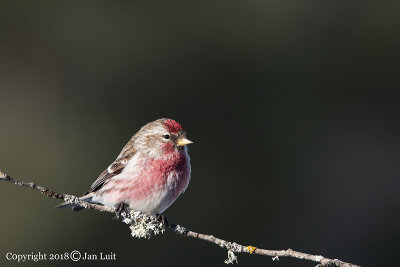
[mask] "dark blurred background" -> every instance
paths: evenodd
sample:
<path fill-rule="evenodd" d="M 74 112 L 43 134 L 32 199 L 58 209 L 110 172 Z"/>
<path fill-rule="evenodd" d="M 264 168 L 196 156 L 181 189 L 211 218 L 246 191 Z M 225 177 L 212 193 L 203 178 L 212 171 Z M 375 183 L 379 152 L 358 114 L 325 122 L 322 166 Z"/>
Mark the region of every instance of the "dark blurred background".
<path fill-rule="evenodd" d="M 188 189 L 166 212 L 168 219 L 191 229 L 241 243 L 271 249 L 293 249 L 369 266 L 395 265 L 400 235 L 399 168 L 400 152 L 399 99 L 397 95 L 399 84 L 399 1 L 241 1 L 156 2 L 138 1 L 1 1 L 0 6 L 0 168 L 15 178 L 36 183 L 64 193 L 81 194 L 114 159 L 131 136 L 144 124 L 161 117 L 171 117 L 182 123 L 191 141 L 192 179 Z M 227 252 L 210 243 L 178 236 L 169 231 L 150 240 L 132 239 L 128 226 L 112 220 L 113 215 L 92 211 L 75 212 L 53 209 L 60 201 L 47 199 L 35 191 L 0 182 L 0 265 L 17 265 L 5 259 L 6 253 L 61 253 L 76 250 L 91 253 L 116 253 L 117 261 L 91 262 L 99 265 L 161 266 L 222 266 Z M 277 263 L 268 257 L 239 254 L 239 265 L 244 266 L 315 266 L 312 262 L 281 258 Z M 66 265 L 72 262 L 38 262 L 42 266 Z"/>

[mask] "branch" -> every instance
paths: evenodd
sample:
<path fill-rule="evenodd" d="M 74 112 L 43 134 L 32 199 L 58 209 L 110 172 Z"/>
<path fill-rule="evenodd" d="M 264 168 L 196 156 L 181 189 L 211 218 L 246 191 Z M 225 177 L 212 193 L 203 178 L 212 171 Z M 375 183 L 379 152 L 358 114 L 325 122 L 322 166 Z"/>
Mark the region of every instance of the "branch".
<path fill-rule="evenodd" d="M 188 237 L 192 237 L 210 242 L 228 250 L 228 259 L 224 262 L 228 264 L 237 261 L 237 259 L 234 253 L 242 253 L 255 254 L 267 256 L 271 256 L 273 261 L 279 260 L 279 257 L 289 257 L 316 262 L 318 263 L 317 267 L 339 266 L 340 267 L 360 267 L 360 266 L 335 259 L 326 258 L 322 256 L 309 254 L 295 251 L 291 249 L 283 250 L 271 250 L 263 249 L 252 246 L 245 246 L 234 242 L 230 242 L 210 235 L 195 232 L 176 224 L 170 223 L 167 226 L 176 233 Z M 28 187 L 38 191 L 48 197 L 56 199 L 61 199 L 70 203 L 76 204 L 86 209 L 93 209 L 104 212 L 115 213 L 117 211 L 113 208 L 95 204 L 88 203 L 80 200 L 77 196 L 66 194 L 61 194 L 54 191 L 35 184 L 31 182 L 29 183 L 13 179 L 13 178 L 0 170 L 0 180 L 10 182 L 20 186 Z M 131 224 L 132 220 L 130 218 L 134 218 L 135 222 L 139 218 L 143 220 L 142 222 L 151 223 L 158 222 L 153 218 L 137 212 L 131 212 L 131 214 L 121 214 L 125 217 L 124 222 Z M 135 236 L 133 228 L 131 227 L 133 236 Z M 166 226 L 162 224 L 164 228 Z"/>

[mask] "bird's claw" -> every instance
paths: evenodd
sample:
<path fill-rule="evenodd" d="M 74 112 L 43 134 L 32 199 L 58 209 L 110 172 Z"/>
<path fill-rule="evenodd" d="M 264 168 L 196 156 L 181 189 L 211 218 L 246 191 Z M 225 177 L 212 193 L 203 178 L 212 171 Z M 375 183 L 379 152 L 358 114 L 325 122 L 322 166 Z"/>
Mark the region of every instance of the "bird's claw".
<path fill-rule="evenodd" d="M 121 215 L 125 217 L 128 215 L 129 215 L 129 206 L 125 203 L 122 203 L 118 204 L 118 205 L 116 209 L 115 216 L 113 219 L 116 220 L 114 219 L 119 219 Z"/>
<path fill-rule="evenodd" d="M 168 227 L 169 224 L 166 216 L 162 214 L 157 214 L 156 217 L 157 222 L 159 222 L 163 224 Z"/>

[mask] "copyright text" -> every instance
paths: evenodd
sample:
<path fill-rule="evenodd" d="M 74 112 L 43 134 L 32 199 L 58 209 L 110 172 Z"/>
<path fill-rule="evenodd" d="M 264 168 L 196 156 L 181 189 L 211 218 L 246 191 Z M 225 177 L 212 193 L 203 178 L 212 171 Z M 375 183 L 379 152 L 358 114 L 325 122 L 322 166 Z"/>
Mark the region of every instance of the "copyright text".
<path fill-rule="evenodd" d="M 74 250 L 70 252 L 58 253 L 47 253 L 39 252 L 21 253 L 7 252 L 5 255 L 6 260 L 11 261 L 23 262 L 27 262 L 32 261 L 32 262 L 45 261 L 99 261 L 97 260 L 104 261 L 116 261 L 116 253 L 112 252 L 105 253 L 103 252 L 95 253 L 81 252 L 77 250 Z"/>

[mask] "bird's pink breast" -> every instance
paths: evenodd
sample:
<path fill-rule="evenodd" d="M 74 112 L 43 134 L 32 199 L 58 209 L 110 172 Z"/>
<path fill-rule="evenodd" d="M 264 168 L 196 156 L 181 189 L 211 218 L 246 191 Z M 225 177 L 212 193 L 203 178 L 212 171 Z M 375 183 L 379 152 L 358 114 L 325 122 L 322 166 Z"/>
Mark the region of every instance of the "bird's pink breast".
<path fill-rule="evenodd" d="M 190 166 L 188 156 L 184 153 L 173 152 L 166 155 L 161 159 L 144 159 L 131 166 L 127 166 L 122 173 L 111 180 L 104 189 L 102 196 L 107 203 L 115 205 L 122 202 L 128 203 L 130 207 L 143 212 L 150 213 L 161 213 L 173 203 L 176 199 L 187 187 L 190 177 Z"/>
<path fill-rule="evenodd" d="M 180 194 L 183 189 L 182 187 L 186 184 L 185 179 L 188 175 L 187 161 L 182 157 L 177 156 L 173 156 L 167 159 L 157 159 L 149 160 L 143 164 L 144 171 L 143 174 L 143 179 L 137 180 L 136 187 L 133 193 L 134 199 L 139 200 L 145 198 L 152 194 L 153 191 L 162 190 L 172 190 Z"/>

